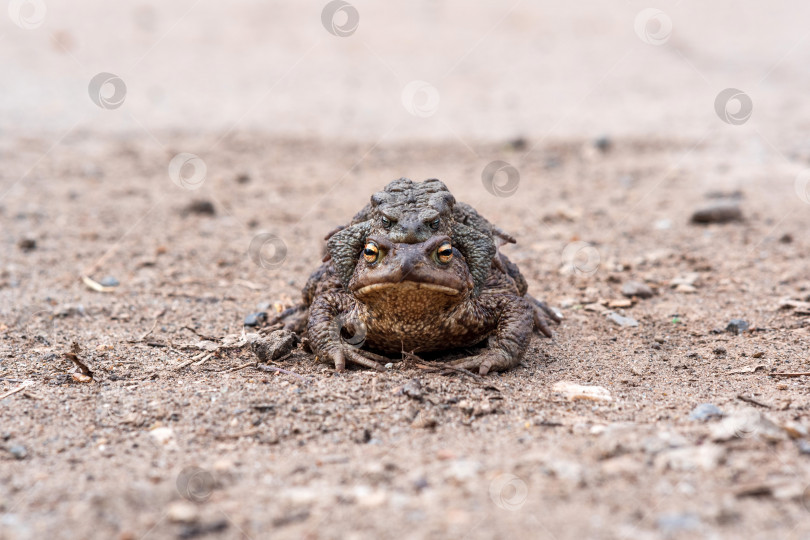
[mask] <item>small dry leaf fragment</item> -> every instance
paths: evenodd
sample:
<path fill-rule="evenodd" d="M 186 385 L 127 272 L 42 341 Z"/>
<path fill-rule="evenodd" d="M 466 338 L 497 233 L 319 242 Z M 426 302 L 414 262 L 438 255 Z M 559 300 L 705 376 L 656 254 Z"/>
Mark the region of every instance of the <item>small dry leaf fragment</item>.
<path fill-rule="evenodd" d="M 94 280 L 88 276 L 84 275 L 82 278 L 83 283 L 90 289 L 99 292 L 105 293 L 109 293 L 115 291 L 116 287 L 112 286 L 106 286 Z"/>
<path fill-rule="evenodd" d="M 757 365 L 745 367 L 729 372 L 729 374 L 748 374 L 755 373 L 761 369 L 765 369 L 766 366 L 762 364 Z"/>
<path fill-rule="evenodd" d="M 65 352 L 64 355 L 67 359 L 71 360 L 79 371 L 79 373 L 74 374 L 74 378 L 80 382 L 89 382 L 85 380 L 77 379 L 75 375 L 81 374 L 89 379 L 92 379 L 93 373 L 85 362 L 80 359 L 78 355 L 81 353 L 81 348 L 77 342 L 73 342 L 70 352 Z"/>

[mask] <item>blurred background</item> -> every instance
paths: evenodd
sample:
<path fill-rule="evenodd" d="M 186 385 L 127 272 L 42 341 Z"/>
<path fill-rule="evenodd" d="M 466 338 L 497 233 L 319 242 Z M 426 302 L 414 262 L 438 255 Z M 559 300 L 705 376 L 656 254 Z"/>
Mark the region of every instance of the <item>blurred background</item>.
<path fill-rule="evenodd" d="M 9 17 L 0 17 L 0 135 L 53 131 L 57 137 L 71 130 L 130 132 L 143 135 L 162 130 L 197 131 L 259 130 L 270 134 L 378 140 L 446 139 L 466 142 L 520 137 L 554 137 L 614 135 L 700 138 L 719 125 L 714 99 L 727 87 L 742 90 L 754 103 L 750 123 L 710 135 L 738 138 L 766 152 L 806 148 L 810 103 L 805 98 L 810 81 L 809 4 L 797 1 L 757 2 L 722 1 L 616 2 L 490 1 L 431 0 L 381 3 L 357 0 L 349 4 L 310 0 L 286 2 L 187 0 L 169 2 L 80 0 L 72 2 L 12 1 L 8 3 Z M 113 74 L 127 86 L 115 110 L 100 109 L 87 95 L 92 78 L 100 73 Z M 113 84 L 101 87 L 102 97 L 115 97 Z"/>
<path fill-rule="evenodd" d="M 0 25 L 0 397 L 0 538 L 162 538 L 282 536 L 378 538 L 403 530 L 413 538 L 810 538 L 808 388 L 810 215 L 810 3 L 796 0 L 635 1 L 445 0 L 388 1 L 5 0 Z M 216 345 L 297 301 L 310 273 L 321 264 L 324 234 L 350 219 L 386 183 L 401 176 L 442 179 L 455 195 L 518 239 L 503 251 L 518 264 L 534 295 L 565 311 L 554 341 L 535 339 L 520 368 L 482 381 L 434 374 L 423 377 L 425 400 L 401 390 L 421 373 L 407 364 L 380 375 L 362 370 L 339 377 L 302 351 L 274 375 L 251 367 L 247 350 L 224 352 Z M 209 470 L 217 486 L 207 505 L 189 505 L 179 483 L 189 465 Z M 611 402 L 571 401 L 553 389 L 558 380 L 598 386 Z M 76 343 L 98 379 L 91 385 L 65 353 Z M 715 435 L 729 420 L 736 437 Z"/>

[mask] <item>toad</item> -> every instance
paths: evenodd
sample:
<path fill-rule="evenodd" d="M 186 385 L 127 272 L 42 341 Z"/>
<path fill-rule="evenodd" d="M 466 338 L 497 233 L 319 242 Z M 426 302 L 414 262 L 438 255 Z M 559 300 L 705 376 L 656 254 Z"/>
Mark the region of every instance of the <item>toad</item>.
<path fill-rule="evenodd" d="M 401 177 L 373 195 L 370 202 L 347 225 L 328 234 L 325 262 L 312 274 L 303 290 L 303 303 L 282 313 L 279 318 L 289 330 L 304 332 L 316 356 L 342 371 L 350 363 L 381 370 L 392 354 L 451 350 L 486 342 L 486 346 L 477 354 L 451 362 L 453 367 L 475 370 L 482 375 L 516 366 L 523 357 L 535 329 L 551 338 L 550 323 L 562 320 L 559 314 L 527 293 L 527 284 L 516 265 L 498 251 L 499 243 L 512 243 L 516 240 L 485 219 L 470 206 L 457 201 L 442 182 L 433 178 L 419 183 Z"/>

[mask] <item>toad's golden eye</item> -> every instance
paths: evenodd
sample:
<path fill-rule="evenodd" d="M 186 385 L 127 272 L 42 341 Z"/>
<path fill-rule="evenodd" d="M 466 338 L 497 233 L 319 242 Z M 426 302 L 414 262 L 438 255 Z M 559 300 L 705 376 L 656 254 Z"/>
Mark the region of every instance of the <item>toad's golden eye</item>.
<path fill-rule="evenodd" d="M 368 242 L 365 246 L 363 252 L 364 259 L 369 263 L 374 263 L 378 259 L 379 255 L 379 250 L 377 245 L 373 242 Z"/>
<path fill-rule="evenodd" d="M 448 242 L 444 242 L 446 243 L 441 244 L 437 251 L 437 257 L 440 262 L 445 264 L 449 263 L 452 259 L 453 255 L 453 250 L 452 245 Z"/>

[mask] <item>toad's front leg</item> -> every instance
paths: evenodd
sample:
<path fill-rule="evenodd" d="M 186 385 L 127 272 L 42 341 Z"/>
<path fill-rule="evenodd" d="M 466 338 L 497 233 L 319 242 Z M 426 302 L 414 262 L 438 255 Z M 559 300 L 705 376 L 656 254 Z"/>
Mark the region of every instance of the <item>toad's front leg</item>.
<path fill-rule="evenodd" d="M 487 313 L 497 322 L 497 327 L 491 336 L 486 350 L 481 354 L 453 362 L 452 366 L 467 369 L 478 369 L 480 375 L 485 375 L 490 371 L 499 371 L 508 369 L 517 365 L 520 361 L 528 347 L 534 326 L 533 307 L 522 297 L 511 295 L 501 295 L 489 297 L 482 295 L 481 300 Z"/>
<path fill-rule="evenodd" d="M 343 371 L 347 363 L 353 363 L 381 371 L 384 371 L 383 363 L 388 362 L 387 358 L 361 349 L 365 336 L 365 325 L 357 318 L 354 299 L 346 293 L 335 291 L 322 294 L 314 299 L 310 308 L 307 335 L 314 351 L 318 357 L 333 362 L 337 371 Z"/>

